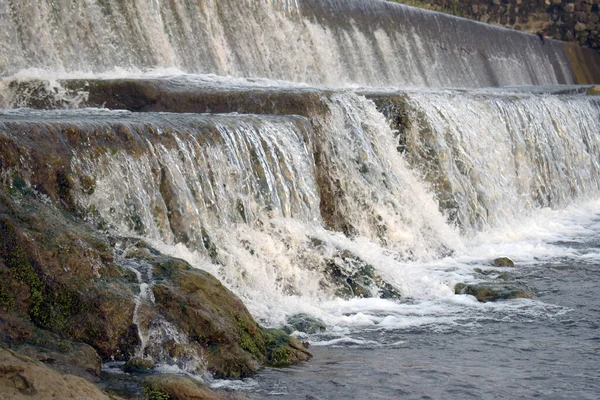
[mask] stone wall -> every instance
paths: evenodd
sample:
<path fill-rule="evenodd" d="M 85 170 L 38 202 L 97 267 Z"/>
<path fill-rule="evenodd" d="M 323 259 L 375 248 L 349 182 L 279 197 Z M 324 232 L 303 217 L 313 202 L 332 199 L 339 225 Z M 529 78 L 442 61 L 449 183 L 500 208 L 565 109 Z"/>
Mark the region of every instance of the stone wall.
<path fill-rule="evenodd" d="M 400 3 L 447 13 L 463 17 L 560 40 L 572 42 L 595 49 L 600 50 L 600 10 L 600 0 L 392 0 Z"/>

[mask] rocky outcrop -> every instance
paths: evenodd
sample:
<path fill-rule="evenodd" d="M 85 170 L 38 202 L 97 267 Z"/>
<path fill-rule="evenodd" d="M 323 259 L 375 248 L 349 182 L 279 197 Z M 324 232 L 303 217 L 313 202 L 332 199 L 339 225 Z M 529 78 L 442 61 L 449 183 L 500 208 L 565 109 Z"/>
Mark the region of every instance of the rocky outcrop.
<path fill-rule="evenodd" d="M 359 297 L 364 298 L 374 297 L 387 298 L 401 298 L 399 291 L 381 277 L 375 273 L 375 268 L 349 251 L 343 251 L 336 256 L 328 260 L 325 270 L 330 282 L 333 284 L 336 295 L 343 298 Z M 321 285 L 328 285 L 325 281 Z"/>
<path fill-rule="evenodd" d="M 401 3 L 442 12 L 539 35 L 542 42 L 547 37 L 572 42 L 595 49 L 600 49 L 600 19 L 599 2 L 595 0 L 538 0 L 532 1 L 520 0 L 392 0 Z"/>

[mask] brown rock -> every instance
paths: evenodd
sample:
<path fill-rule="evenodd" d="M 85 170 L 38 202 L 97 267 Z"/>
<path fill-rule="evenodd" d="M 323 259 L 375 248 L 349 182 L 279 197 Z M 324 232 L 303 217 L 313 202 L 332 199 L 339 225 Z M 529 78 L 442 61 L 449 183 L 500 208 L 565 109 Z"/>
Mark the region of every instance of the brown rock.
<path fill-rule="evenodd" d="M 460 283 L 455 286 L 455 294 L 465 294 L 474 296 L 479 302 L 493 302 L 501 300 L 507 300 L 521 298 L 532 298 L 533 294 L 529 289 L 510 283 L 489 282 L 491 283 L 469 284 Z"/>
<path fill-rule="evenodd" d="M 211 389 L 203 383 L 184 376 L 164 374 L 166 375 L 157 375 L 146 378 L 143 383 L 144 387 L 144 392 L 148 398 L 160 398 L 161 395 L 168 395 L 169 400 L 236 400 L 249 399 L 249 397 L 243 393 L 227 392 L 218 392 Z"/>
<path fill-rule="evenodd" d="M 62 374 L 47 367 L 42 363 L 17 354 L 9 350 L 0 348 L 0 398 L 13 400 L 28 399 L 75 399 L 98 400 L 109 400 L 109 397 L 93 384 L 79 377 Z"/>
<path fill-rule="evenodd" d="M 596 87 L 589 88 L 586 93 L 588 94 L 586 95 L 600 95 L 600 86 L 594 86 Z"/>

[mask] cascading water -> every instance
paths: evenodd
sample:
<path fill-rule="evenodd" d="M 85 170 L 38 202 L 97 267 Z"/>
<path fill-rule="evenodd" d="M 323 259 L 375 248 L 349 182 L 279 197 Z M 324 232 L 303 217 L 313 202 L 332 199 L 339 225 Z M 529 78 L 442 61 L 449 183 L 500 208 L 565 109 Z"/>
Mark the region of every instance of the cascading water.
<path fill-rule="evenodd" d="M 0 158 L 0 183 L 5 187 L 28 184 L 46 203 L 76 211 L 75 216 L 114 240 L 115 261 L 134 275 L 137 287 L 133 320 L 139 340 L 135 356 L 155 360 L 164 370 L 190 374 L 203 373 L 206 355 L 166 318 L 150 319 L 148 310 L 158 308 L 152 293 L 152 266 L 134 257 L 146 245 L 209 272 L 240 297 L 256 319 L 266 326 L 283 327 L 316 346 L 317 359 L 293 372 L 268 371 L 241 387 L 264 394 L 303 398 L 322 391 L 325 398 L 406 397 L 515 397 L 516 392 L 546 397 L 567 392 L 594 399 L 600 388 L 581 371 L 597 367 L 597 301 L 593 294 L 597 283 L 600 170 L 600 101 L 576 85 L 493 89 L 489 86 L 574 84 L 592 78 L 600 59 L 596 53 L 578 49 L 579 62 L 563 43 L 378 0 L 184 0 L 0 1 L 0 143 L 16 150 L 39 146 L 47 150 L 48 172 L 64 159 L 58 171 L 70 171 L 70 176 L 34 176 L 44 162 L 37 157 Z M 526 361 L 520 352 L 545 351 L 548 364 L 566 377 L 558 380 L 556 393 L 536 381 L 539 366 Z M 503 297 L 527 294 L 531 285 L 537 298 L 481 303 L 467 293 L 478 285 Z M 484 368 L 512 383 L 509 389 L 477 380 Z M 491 263 L 499 256 L 511 256 L 519 268 L 502 270 Z M 43 179 L 60 180 L 58 194 L 44 195 Z M 576 300 L 547 282 L 556 281 L 571 291 L 589 288 Z M 488 87 L 481 90 L 447 90 L 443 87 Z M 165 351 L 165 342 L 177 347 L 177 352 Z M 579 311 L 592 304 L 590 313 Z"/>
<path fill-rule="evenodd" d="M 519 218 L 538 207 L 562 207 L 577 199 L 585 199 L 598 193 L 599 156 L 600 104 L 596 99 L 583 96 L 543 96 L 526 94 L 470 93 L 410 93 L 407 99 L 414 122 L 403 141 L 412 154 L 408 156 L 426 175 L 446 201 L 448 210 L 465 229 L 475 231 Z"/>
<path fill-rule="evenodd" d="M 174 68 L 185 72 L 280 79 L 319 84 L 407 87 L 478 87 L 506 85 L 574 83 L 580 66 L 572 63 L 561 43 L 550 40 L 542 41 L 537 37 L 403 6 L 380 0 L 324 0 L 272 1 L 258 0 L 236 1 L 232 0 L 154 1 L 149 3 L 119 0 L 75 2 L 64 0 L 15 1 L 3 0 L 0 4 L 0 39 L 4 50 L 0 55 L 0 76 L 13 74 L 26 67 L 52 70 L 105 72 L 118 68 L 145 70 L 155 68 Z M 591 72 L 596 55 L 591 51 L 587 56 Z"/>
<path fill-rule="evenodd" d="M 75 162 L 84 175 L 93 175 L 96 183 L 94 194 L 80 197 L 81 206 L 99 216 L 126 235 L 137 235 L 152 241 L 164 251 L 180 255 L 181 244 L 199 255 L 185 255 L 219 276 L 237 293 L 247 300 L 247 305 L 269 324 L 285 323 L 285 316 L 305 310 L 300 303 L 310 307 L 336 293 L 343 293 L 337 281 L 329 279 L 331 264 L 337 262 L 352 275 L 358 273 L 354 260 L 371 265 L 378 278 L 397 288 L 401 294 L 419 296 L 426 292 L 440 290 L 438 281 L 430 283 L 433 287 L 414 282 L 398 266 L 401 259 L 432 259 L 461 246 L 457 232 L 447 224 L 432 196 L 395 150 L 393 135 L 384 118 L 370 101 L 351 93 L 334 95 L 327 102 L 331 112 L 317 123 L 318 134 L 304 118 L 204 116 L 144 114 L 154 124 L 140 129 L 138 122 L 127 128 L 134 131 L 146 130 L 174 141 L 175 147 L 147 143 L 147 153 L 141 157 L 127 154 L 109 154 L 94 161 L 79 157 Z M 330 220 L 332 224 L 346 224 L 353 239 L 328 231 L 320 213 L 319 185 L 338 185 L 331 201 L 335 216 L 343 221 Z M 289 301 L 298 304 L 269 311 L 270 305 Z M 381 285 L 373 284 L 363 295 L 377 295 Z M 318 148 L 320 161 L 317 166 L 313 153 Z M 319 177 L 318 168 L 328 176 Z M 122 116 L 125 123 L 131 116 Z"/>

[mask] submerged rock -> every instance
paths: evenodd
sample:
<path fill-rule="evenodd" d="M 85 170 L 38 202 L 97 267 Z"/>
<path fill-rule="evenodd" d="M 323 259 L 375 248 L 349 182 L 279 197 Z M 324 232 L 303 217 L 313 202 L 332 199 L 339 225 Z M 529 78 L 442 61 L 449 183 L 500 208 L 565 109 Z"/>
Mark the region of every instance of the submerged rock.
<path fill-rule="evenodd" d="M 153 368 L 155 364 L 153 360 L 144 359 L 139 357 L 133 357 L 125 363 L 123 367 L 123 371 L 130 373 L 134 373 L 145 372 Z"/>
<path fill-rule="evenodd" d="M 400 292 L 378 275 L 376 273 L 374 267 L 349 251 L 343 251 L 336 257 L 329 260 L 326 265 L 326 273 L 331 283 L 333 283 L 334 289 L 337 296 L 346 298 L 357 297 L 362 297 L 366 298 L 378 296 L 385 299 L 390 298 L 397 298 L 401 297 Z M 328 285 L 328 282 L 323 282 L 324 285 Z"/>
<path fill-rule="evenodd" d="M 313 317 L 307 314 L 302 313 L 291 316 L 287 318 L 287 324 L 283 330 L 290 334 L 296 331 L 303 332 L 309 334 L 313 334 L 321 332 L 326 331 L 326 324 L 321 320 L 319 318 Z"/>
<path fill-rule="evenodd" d="M 474 271 L 475 272 L 483 276 L 491 276 L 501 280 L 506 281 L 511 279 L 511 275 L 505 272 L 502 272 L 498 270 L 491 269 L 487 270 L 483 270 L 479 268 L 475 268 Z"/>
<path fill-rule="evenodd" d="M 515 267 L 515 265 L 513 261 L 510 258 L 506 257 L 500 257 L 493 260 L 493 265 L 497 267 Z"/>
<path fill-rule="evenodd" d="M 504 300 L 520 298 L 533 298 L 533 293 L 528 288 L 512 283 L 500 283 L 493 282 L 489 283 L 469 284 L 460 283 L 455 286 L 455 294 L 466 294 L 474 296 L 479 302 L 491 302 L 500 300 Z"/>

